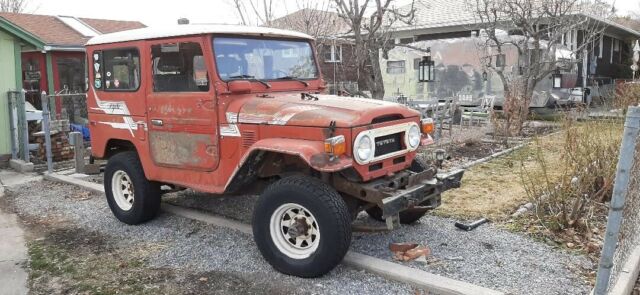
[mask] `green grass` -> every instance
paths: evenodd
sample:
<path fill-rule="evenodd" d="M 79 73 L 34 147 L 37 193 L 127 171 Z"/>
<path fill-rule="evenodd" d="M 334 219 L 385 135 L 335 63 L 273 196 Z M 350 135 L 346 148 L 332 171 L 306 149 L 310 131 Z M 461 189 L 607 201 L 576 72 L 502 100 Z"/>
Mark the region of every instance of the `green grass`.
<path fill-rule="evenodd" d="M 28 252 L 30 257 L 29 264 L 32 275 L 38 277 L 45 273 L 58 276 L 65 275 L 72 275 L 78 273 L 72 261 L 69 257 L 69 255 L 60 249 L 46 246 L 42 241 L 28 243 Z"/>
<path fill-rule="evenodd" d="M 144 254 L 138 257 L 122 256 L 116 252 L 104 249 L 97 251 L 85 245 L 70 245 L 58 239 L 54 241 L 42 240 L 33 241 L 28 243 L 29 263 L 29 279 L 31 291 L 36 294 L 43 294 L 64 292 L 71 293 L 106 295 L 125 294 L 154 294 L 155 292 L 148 288 L 149 285 L 163 284 L 166 280 L 166 275 L 160 271 L 155 275 L 150 275 L 155 273 L 153 269 L 149 269 L 144 260 Z"/>

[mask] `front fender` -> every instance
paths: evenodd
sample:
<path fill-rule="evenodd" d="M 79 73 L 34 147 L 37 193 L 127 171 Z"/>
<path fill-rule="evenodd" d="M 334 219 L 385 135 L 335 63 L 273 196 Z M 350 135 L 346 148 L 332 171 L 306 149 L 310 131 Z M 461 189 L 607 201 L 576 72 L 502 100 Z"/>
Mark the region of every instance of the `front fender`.
<path fill-rule="evenodd" d="M 316 170 L 323 172 L 335 172 L 340 171 L 352 166 L 353 162 L 352 158 L 343 155 L 339 157 L 335 157 L 331 158 L 324 150 L 324 142 L 320 141 L 280 138 L 269 138 L 260 140 L 251 146 L 249 150 L 245 154 L 240 164 L 241 167 L 247 159 L 255 152 L 260 151 L 268 151 L 297 156 L 303 160 L 311 167 Z"/>

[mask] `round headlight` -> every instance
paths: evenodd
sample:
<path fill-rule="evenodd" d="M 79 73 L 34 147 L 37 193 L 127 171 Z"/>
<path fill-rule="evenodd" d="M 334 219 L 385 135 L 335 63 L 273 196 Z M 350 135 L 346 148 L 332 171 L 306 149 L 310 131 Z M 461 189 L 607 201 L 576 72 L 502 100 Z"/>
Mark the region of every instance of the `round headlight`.
<path fill-rule="evenodd" d="M 358 158 L 358 160 L 363 161 L 365 161 L 369 159 L 373 153 L 372 142 L 371 138 L 368 136 L 363 136 L 356 142 L 355 147 L 355 153 Z"/>
<path fill-rule="evenodd" d="M 413 148 L 417 148 L 420 143 L 421 137 L 421 133 L 418 127 L 419 126 L 414 125 L 409 129 L 408 138 L 408 144 L 413 150 Z"/>

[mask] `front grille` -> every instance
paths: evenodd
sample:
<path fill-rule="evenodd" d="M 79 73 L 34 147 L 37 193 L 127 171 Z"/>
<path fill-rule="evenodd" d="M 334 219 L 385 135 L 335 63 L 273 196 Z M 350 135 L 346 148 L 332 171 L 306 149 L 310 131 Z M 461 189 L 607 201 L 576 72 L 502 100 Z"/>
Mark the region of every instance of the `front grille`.
<path fill-rule="evenodd" d="M 402 143 L 402 137 L 403 133 L 396 133 L 388 135 L 375 138 L 375 157 L 381 156 L 395 152 L 403 150 Z"/>

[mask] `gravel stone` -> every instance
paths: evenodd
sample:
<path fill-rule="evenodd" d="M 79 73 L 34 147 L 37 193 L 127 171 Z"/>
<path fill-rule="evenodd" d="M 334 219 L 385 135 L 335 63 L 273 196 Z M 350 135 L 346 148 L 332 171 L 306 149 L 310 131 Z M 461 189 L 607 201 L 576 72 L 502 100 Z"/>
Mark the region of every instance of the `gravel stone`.
<path fill-rule="evenodd" d="M 156 244 L 160 250 L 156 251 L 150 260 L 153 266 L 205 271 L 222 271 L 238 273 L 266 283 L 275 282 L 296 286 L 311 293 L 336 294 L 413 294 L 411 287 L 386 280 L 378 276 L 341 266 L 323 278 L 306 280 L 279 274 L 262 259 L 251 237 L 229 229 L 221 228 L 165 213 L 154 220 L 139 226 L 127 226 L 116 220 L 111 213 L 103 196 L 93 195 L 87 201 L 74 196 L 87 194 L 77 187 L 44 181 L 13 189 L 15 207 L 20 214 L 45 218 L 49 216 L 62 216 L 85 228 L 111 237 L 123 246 L 145 243 Z M 505 292 L 509 294 L 587 294 L 591 289 L 579 275 L 579 269 L 594 267 L 585 257 L 571 254 L 536 241 L 520 234 L 512 233 L 490 224 L 483 225 L 473 231 L 465 232 L 454 228 L 454 220 L 435 216 L 425 216 L 416 225 L 404 226 L 395 231 L 378 233 L 354 233 L 351 250 L 383 259 L 393 261 L 388 245 L 393 242 L 414 242 L 431 247 L 432 256 L 425 262 L 397 262 L 407 266 Z M 216 196 L 187 190 L 165 196 L 164 202 L 210 212 L 249 224 L 257 196 Z M 355 223 L 372 226 L 384 226 L 369 218 L 365 213 L 361 213 Z"/>
<path fill-rule="evenodd" d="M 394 261 L 388 245 L 395 242 L 407 242 L 418 243 L 431 247 L 433 256 L 428 260 L 429 264 L 415 261 L 398 263 L 448 277 L 513 294 L 588 294 L 591 287 L 583 281 L 578 272 L 581 268 L 590 269 L 594 267 L 586 257 L 572 254 L 551 247 L 520 234 L 510 232 L 490 224 L 485 224 L 470 232 L 462 231 L 454 227 L 455 220 L 451 219 L 427 215 L 414 225 L 404 226 L 397 230 L 379 233 L 354 233 L 351 250 L 390 261 Z M 168 196 L 165 201 L 176 205 L 204 210 L 250 224 L 253 205 L 258 196 L 219 196 L 197 193 L 188 190 Z M 384 225 L 371 219 L 363 211 L 358 218 L 355 224 L 380 227 Z"/>
<path fill-rule="evenodd" d="M 591 269 L 593 265 L 586 257 L 567 253 L 531 239 L 522 235 L 506 231 L 491 224 L 485 224 L 468 233 L 454 227 L 455 220 L 451 219 L 427 215 L 414 225 L 404 226 L 397 230 L 385 233 L 358 233 L 353 236 L 352 250 L 386 260 L 393 261 L 391 253 L 387 247 L 390 243 L 401 242 L 411 242 L 429 246 L 433 252 L 427 264 L 415 261 L 398 263 L 448 277 L 513 294 L 589 294 L 591 287 L 585 283 L 578 273 L 579 268 Z M 365 214 L 361 214 L 356 222 L 368 224 L 372 222 Z"/>
<path fill-rule="evenodd" d="M 128 226 L 114 218 L 103 195 L 91 195 L 87 196 L 87 192 L 74 186 L 45 181 L 33 182 L 28 185 L 8 189 L 10 198 L 18 214 L 24 217 L 40 219 L 61 219 L 87 230 L 99 233 L 109 238 L 120 247 L 148 247 L 151 254 L 147 261 L 154 267 L 168 267 L 190 271 L 209 271 L 226 272 L 248 277 L 262 283 L 296 287 L 291 293 L 336 294 L 416 294 L 410 286 L 386 280 L 378 276 L 339 265 L 335 270 L 321 278 L 313 279 L 302 279 L 281 274 L 271 268 L 261 256 L 250 236 L 231 230 L 214 226 L 162 212 L 156 219 L 138 226 Z M 237 203 L 231 207 L 240 208 Z"/>

